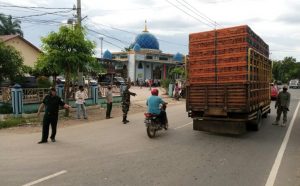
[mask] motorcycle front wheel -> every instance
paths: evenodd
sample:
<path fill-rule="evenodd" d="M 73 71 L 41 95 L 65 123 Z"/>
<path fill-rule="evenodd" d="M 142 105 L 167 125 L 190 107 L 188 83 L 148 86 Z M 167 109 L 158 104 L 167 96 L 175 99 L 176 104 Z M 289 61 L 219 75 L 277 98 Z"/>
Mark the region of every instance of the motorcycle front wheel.
<path fill-rule="evenodd" d="M 148 124 L 147 130 L 147 134 L 149 138 L 154 138 L 156 133 L 156 128 L 152 125 L 154 124 L 150 124 L 149 126 Z"/>

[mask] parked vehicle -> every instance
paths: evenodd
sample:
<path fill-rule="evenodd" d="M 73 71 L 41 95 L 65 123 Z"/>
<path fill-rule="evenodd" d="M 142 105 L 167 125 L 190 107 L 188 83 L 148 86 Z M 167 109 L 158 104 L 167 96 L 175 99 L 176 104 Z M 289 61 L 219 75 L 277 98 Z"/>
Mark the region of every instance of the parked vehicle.
<path fill-rule="evenodd" d="M 122 85 L 125 85 L 125 80 L 121 77 L 114 77 L 114 85 L 118 86 Z"/>
<path fill-rule="evenodd" d="M 27 77 L 23 77 L 19 84 L 20 84 L 22 88 L 35 88 L 39 87 L 37 85 L 37 81 L 36 77 L 32 76 L 25 76 Z"/>
<path fill-rule="evenodd" d="M 94 84 L 97 85 L 98 83 L 98 81 L 94 79 L 90 78 L 88 78 L 84 80 L 85 85 L 90 85 Z"/>
<path fill-rule="evenodd" d="M 272 83 L 270 84 L 271 88 L 271 100 L 276 100 L 279 93 L 279 89 L 278 86 Z"/>
<path fill-rule="evenodd" d="M 191 34 L 189 36 L 189 58 L 187 62 L 187 90 L 186 109 L 189 117 L 193 118 L 193 130 L 221 133 L 234 134 L 240 134 L 246 132 L 247 128 L 251 128 L 258 131 L 262 123 L 262 118 L 266 117 L 270 111 L 270 93 L 271 69 L 272 63 L 268 58 L 269 52 L 268 45 L 246 25 L 243 26 L 233 27 Z"/>
<path fill-rule="evenodd" d="M 1 82 L 0 87 L 7 87 L 12 86 L 16 84 L 18 84 L 23 88 L 36 88 L 38 87 L 37 82 L 37 81 L 36 77 L 32 76 L 24 76 L 26 77 L 21 77 L 15 82 L 7 79 Z"/>
<path fill-rule="evenodd" d="M 110 85 L 112 84 L 117 86 L 124 85 L 125 85 L 125 80 L 121 77 L 115 77 L 113 78 L 113 82 L 111 82 L 111 77 L 107 76 L 102 76 L 104 77 L 99 78 L 99 81 L 100 85 L 105 86 Z"/>
<path fill-rule="evenodd" d="M 290 80 L 289 84 L 289 88 L 300 88 L 300 83 L 299 79 L 293 79 L 291 80 Z"/>
<path fill-rule="evenodd" d="M 65 78 L 61 76 L 57 76 L 56 79 L 56 83 L 59 84 L 65 84 Z"/>
<path fill-rule="evenodd" d="M 149 113 L 144 113 L 145 117 L 145 121 L 144 122 L 146 126 L 146 128 L 147 134 L 149 138 L 154 138 L 156 134 L 156 132 L 161 130 L 163 129 L 167 130 L 168 128 L 168 121 L 167 117 L 166 120 L 167 120 L 165 125 L 162 125 L 160 120 L 157 115 Z M 165 111 L 166 111 L 166 104 L 163 104 L 161 109 Z"/>

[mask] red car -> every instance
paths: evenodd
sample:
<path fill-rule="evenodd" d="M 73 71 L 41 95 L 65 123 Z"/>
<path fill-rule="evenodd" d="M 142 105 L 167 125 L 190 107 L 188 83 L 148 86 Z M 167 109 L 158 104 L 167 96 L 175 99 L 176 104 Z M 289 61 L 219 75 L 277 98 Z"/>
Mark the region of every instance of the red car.
<path fill-rule="evenodd" d="M 271 88 L 271 100 L 276 100 L 279 93 L 279 87 L 278 89 L 277 85 L 275 85 L 272 83 L 270 84 Z"/>

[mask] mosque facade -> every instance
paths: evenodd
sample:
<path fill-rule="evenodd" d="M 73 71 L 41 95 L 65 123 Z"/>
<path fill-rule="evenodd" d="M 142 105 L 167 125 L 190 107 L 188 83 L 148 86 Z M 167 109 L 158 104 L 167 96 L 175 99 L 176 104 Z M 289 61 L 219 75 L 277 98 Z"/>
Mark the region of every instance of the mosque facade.
<path fill-rule="evenodd" d="M 157 80 L 166 79 L 171 68 L 173 68 L 176 66 L 183 65 L 185 57 L 181 53 L 174 54 L 170 54 L 162 52 L 159 47 L 159 43 L 157 38 L 147 30 L 146 24 L 143 32 L 136 36 L 135 41 L 131 44 L 129 51 L 125 51 L 115 52 L 111 53 L 110 51 L 106 50 L 103 55 L 103 59 L 111 60 L 117 71 L 121 69 L 127 71 L 127 77 L 132 81 L 144 81 L 148 79 Z"/>

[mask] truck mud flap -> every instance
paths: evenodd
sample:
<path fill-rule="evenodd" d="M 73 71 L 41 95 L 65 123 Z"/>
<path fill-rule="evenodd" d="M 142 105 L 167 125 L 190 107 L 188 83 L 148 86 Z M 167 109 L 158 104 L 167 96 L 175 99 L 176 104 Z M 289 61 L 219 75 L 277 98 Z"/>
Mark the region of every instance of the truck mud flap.
<path fill-rule="evenodd" d="M 243 121 L 233 121 L 215 120 L 204 120 L 194 119 L 193 122 L 193 130 L 199 131 L 203 131 L 215 133 L 226 134 L 232 134 L 237 135 L 245 133 L 247 131 L 246 127 L 246 123 Z"/>

